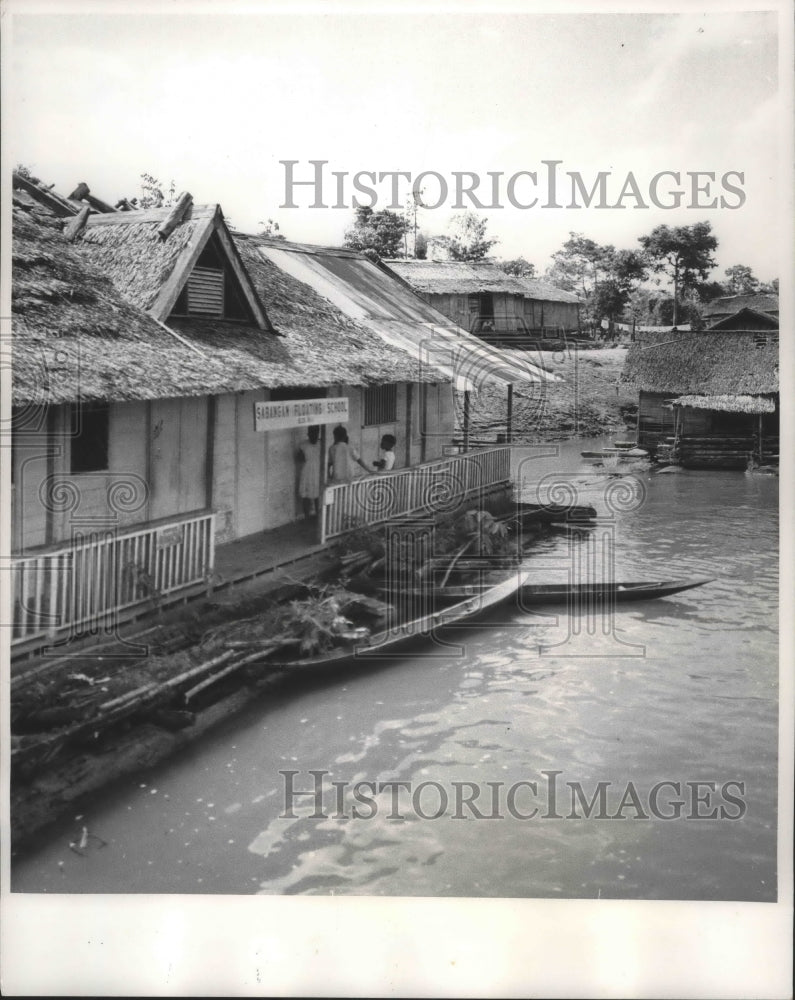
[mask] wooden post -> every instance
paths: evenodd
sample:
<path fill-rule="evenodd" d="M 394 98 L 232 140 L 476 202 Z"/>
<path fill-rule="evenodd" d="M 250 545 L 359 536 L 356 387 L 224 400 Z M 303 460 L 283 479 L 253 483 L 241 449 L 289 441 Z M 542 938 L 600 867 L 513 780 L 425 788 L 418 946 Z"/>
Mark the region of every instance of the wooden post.
<path fill-rule="evenodd" d="M 321 466 L 319 476 L 320 490 L 318 500 L 317 537 L 319 543 L 324 545 L 326 538 L 326 515 L 325 494 L 327 477 L 326 473 L 328 461 L 327 452 L 327 424 L 321 424 L 320 431 L 320 458 Z"/>
<path fill-rule="evenodd" d="M 512 442 L 513 402 L 513 383 L 509 383 L 507 389 L 507 406 L 506 429 L 506 438 L 509 446 Z"/>
<path fill-rule="evenodd" d="M 405 467 L 411 466 L 411 442 L 413 430 L 413 415 L 412 411 L 413 407 L 414 391 L 414 384 L 409 382 L 406 386 L 406 448 Z"/>
<path fill-rule="evenodd" d="M 217 405 L 215 396 L 207 396 L 207 403 L 206 454 L 205 461 L 205 506 L 210 511 L 213 505 L 214 477 L 214 461 Z"/>
<path fill-rule="evenodd" d="M 762 464 L 763 458 L 763 414 L 759 412 L 757 424 L 758 438 L 758 452 L 760 465 Z"/>
<path fill-rule="evenodd" d="M 465 390 L 464 395 L 463 433 L 463 452 L 467 453 L 469 449 L 470 412 L 470 390 Z"/>

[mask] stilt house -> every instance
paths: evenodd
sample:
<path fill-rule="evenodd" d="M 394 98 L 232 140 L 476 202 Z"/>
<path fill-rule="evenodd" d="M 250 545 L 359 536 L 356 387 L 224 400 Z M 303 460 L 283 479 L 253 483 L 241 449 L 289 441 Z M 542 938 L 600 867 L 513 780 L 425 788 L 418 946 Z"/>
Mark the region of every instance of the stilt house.
<path fill-rule="evenodd" d="M 389 260 L 386 264 L 431 305 L 457 325 L 486 340 L 520 348 L 532 346 L 536 341 L 579 331 L 579 300 L 575 294 L 537 280 L 505 274 L 495 263 L 487 261 L 455 261 Z"/>
<path fill-rule="evenodd" d="M 638 387 L 638 445 L 655 452 L 664 445 L 685 468 L 745 469 L 752 460 L 764 463 L 778 460 L 779 430 L 778 329 L 734 329 L 738 320 L 733 317 L 706 332 L 645 334 L 630 347 L 622 378 Z"/>
<path fill-rule="evenodd" d="M 218 577 L 219 557 L 243 540 L 257 538 L 263 553 L 291 528 L 316 531 L 318 544 L 364 525 L 421 510 L 442 490 L 454 506 L 474 491 L 509 482 L 510 450 L 499 447 L 462 456 L 452 446 L 456 422 L 453 385 L 469 389 L 484 379 L 544 379 L 543 370 L 517 364 L 462 332 L 441 334 L 432 321 L 444 321 L 401 284 L 358 255 L 346 261 L 329 251 L 270 247 L 228 230 L 219 205 L 195 205 L 187 194 L 172 208 L 97 213 L 92 206 L 64 200 L 56 217 L 49 199 L 17 185 L 14 195 L 12 506 L 13 645 L 24 650 L 57 636 L 94 632 L 148 607 L 204 590 Z M 398 470 L 387 478 L 370 476 L 323 490 L 318 529 L 300 524 L 296 452 L 309 424 L 344 426 L 365 460 L 373 461 L 383 432 L 398 438 Z"/>

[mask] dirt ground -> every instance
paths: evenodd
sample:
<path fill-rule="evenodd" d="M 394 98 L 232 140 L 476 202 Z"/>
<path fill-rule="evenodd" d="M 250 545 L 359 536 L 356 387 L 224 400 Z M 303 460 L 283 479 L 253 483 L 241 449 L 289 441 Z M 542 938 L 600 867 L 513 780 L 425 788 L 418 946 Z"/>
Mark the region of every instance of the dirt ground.
<path fill-rule="evenodd" d="M 559 376 L 562 381 L 551 383 L 532 383 L 514 386 L 513 419 L 513 442 L 517 444 L 577 437 L 591 437 L 633 426 L 638 393 L 620 380 L 627 351 L 626 347 L 607 347 L 595 349 L 548 352 L 507 352 L 518 359 L 539 365 Z M 506 430 L 507 394 L 505 388 L 493 386 L 472 394 L 470 414 L 470 431 L 473 442 L 493 440 Z M 629 422 L 625 421 L 623 413 L 630 413 Z M 459 398 L 460 411 L 464 402 Z"/>

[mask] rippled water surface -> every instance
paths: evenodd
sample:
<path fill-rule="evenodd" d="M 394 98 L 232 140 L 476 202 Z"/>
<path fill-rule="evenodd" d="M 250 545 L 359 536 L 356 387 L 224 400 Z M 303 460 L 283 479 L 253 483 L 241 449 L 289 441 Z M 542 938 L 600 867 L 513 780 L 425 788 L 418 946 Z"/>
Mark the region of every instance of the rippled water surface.
<path fill-rule="evenodd" d="M 539 579 L 563 579 L 568 571 L 636 580 L 710 575 L 715 582 L 665 599 L 619 606 L 610 618 L 558 607 L 526 613 L 510 605 L 446 636 L 447 649 L 423 646 L 369 673 L 347 672 L 325 682 L 284 687 L 168 763 L 95 798 L 80 819 L 54 831 L 48 844 L 14 861 L 14 888 L 19 891 L 339 894 L 658 899 L 773 900 L 776 896 L 778 480 L 726 472 L 636 473 L 617 479 L 579 459 L 586 442 L 573 442 L 558 457 L 518 452 L 517 473 L 529 500 L 541 489 L 560 491 L 559 479 L 600 510 L 600 527 L 585 540 L 560 535 L 536 555 L 530 567 Z M 82 857 L 67 846 L 85 823 L 107 846 L 91 839 Z M 319 796 L 296 796 L 285 816 L 285 774 L 292 770 L 295 791 L 319 790 Z M 365 782 L 388 784 L 380 793 Z"/>

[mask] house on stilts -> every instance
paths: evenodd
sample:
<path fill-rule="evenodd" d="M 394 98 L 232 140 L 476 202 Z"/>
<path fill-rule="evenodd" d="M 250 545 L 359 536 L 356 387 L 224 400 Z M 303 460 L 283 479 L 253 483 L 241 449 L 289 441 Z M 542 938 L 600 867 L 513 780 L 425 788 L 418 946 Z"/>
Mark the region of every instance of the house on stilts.
<path fill-rule="evenodd" d="M 563 340 L 580 332 L 579 298 L 575 294 L 542 281 L 506 274 L 492 261 L 442 261 L 405 259 L 384 262 L 431 305 L 458 326 L 489 342 L 519 349 L 531 349 L 544 340 Z"/>
<path fill-rule="evenodd" d="M 779 461 L 779 379 L 778 322 L 771 317 L 759 316 L 742 309 L 702 333 L 645 333 L 630 346 L 622 379 L 636 386 L 638 394 L 637 444 L 661 458 L 668 458 L 688 468 L 745 469 L 751 464 L 767 464 Z"/>
<path fill-rule="evenodd" d="M 218 205 L 195 205 L 186 194 L 172 208 L 98 212 L 95 205 L 29 189 L 15 180 L 13 260 L 12 567 L 14 618 L 12 648 L 24 653 L 66 637 L 99 634 L 119 622 L 234 579 L 240 557 L 271 566 L 289 538 L 318 550 L 348 532 L 410 514 L 433 513 L 441 496 L 448 511 L 481 492 L 505 487 L 510 479 L 510 449 L 501 446 L 462 454 L 453 445 L 457 422 L 454 387 L 468 393 L 484 383 L 548 379 L 542 368 L 516 362 L 451 325 L 398 281 L 360 255 L 272 241 L 231 232 Z M 342 423 L 365 460 L 375 459 L 381 434 L 392 433 L 398 440 L 397 470 L 388 477 L 364 475 L 352 483 L 327 485 L 317 526 L 302 520 L 295 455 L 310 423 L 327 430 Z"/>

